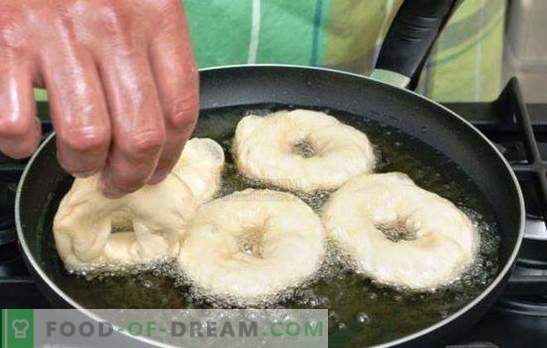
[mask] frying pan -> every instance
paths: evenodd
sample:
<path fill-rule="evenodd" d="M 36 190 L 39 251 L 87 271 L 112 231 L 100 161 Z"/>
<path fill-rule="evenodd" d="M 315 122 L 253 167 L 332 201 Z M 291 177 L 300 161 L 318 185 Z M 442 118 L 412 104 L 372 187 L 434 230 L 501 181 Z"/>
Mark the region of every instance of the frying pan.
<path fill-rule="evenodd" d="M 496 277 L 479 295 L 459 310 L 440 321 L 422 330 L 390 342 L 385 345 L 425 346 L 436 345 L 451 334 L 460 333 L 478 320 L 501 293 L 512 269 L 523 235 L 525 213 L 522 195 L 516 178 L 509 165 L 493 144 L 466 120 L 442 106 L 400 86 L 407 84 L 423 60 L 415 58 L 428 50 L 430 46 L 422 43 L 421 53 L 401 64 L 395 64 L 387 58 L 398 57 L 397 53 L 389 56 L 383 48 L 377 67 L 381 68 L 372 76 L 388 78 L 391 82 L 398 81 L 399 87 L 358 75 L 326 69 L 276 65 L 256 66 L 234 66 L 201 70 L 201 112 L 221 108 L 232 107 L 253 108 L 258 105 L 294 106 L 333 110 L 359 116 L 366 120 L 384 124 L 424 143 L 455 163 L 475 185 L 491 207 L 498 226 L 500 267 Z M 71 179 L 59 166 L 56 157 L 55 135 L 53 134 L 44 141 L 28 163 L 18 186 L 15 211 L 18 237 L 28 268 L 42 291 L 52 302 L 53 306 L 78 308 L 91 317 L 95 317 L 92 309 L 86 309 L 65 291 L 63 282 L 67 277 L 55 253 L 44 253 L 44 244 L 51 244 L 52 236 L 50 227 L 58 204 L 70 185 Z M 389 32 L 387 41 L 393 43 L 394 37 L 400 39 L 396 34 L 401 28 Z M 219 127 L 227 121 L 217 114 Z M 408 40 L 398 45 L 404 52 Z M 212 121 L 206 118 L 198 122 L 198 132 L 201 123 Z M 154 307 L 154 303 L 149 303 L 148 308 Z"/>

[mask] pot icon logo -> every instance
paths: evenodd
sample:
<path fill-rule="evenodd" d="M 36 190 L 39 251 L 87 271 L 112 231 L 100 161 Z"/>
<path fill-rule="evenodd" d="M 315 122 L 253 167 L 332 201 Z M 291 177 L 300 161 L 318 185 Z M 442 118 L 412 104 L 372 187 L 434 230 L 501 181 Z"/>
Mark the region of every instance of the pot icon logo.
<path fill-rule="evenodd" d="M 26 339 L 27 337 L 27 333 L 30 326 L 28 320 L 24 319 L 16 319 L 11 322 L 11 325 L 14 333 L 14 337 L 17 339 Z"/>

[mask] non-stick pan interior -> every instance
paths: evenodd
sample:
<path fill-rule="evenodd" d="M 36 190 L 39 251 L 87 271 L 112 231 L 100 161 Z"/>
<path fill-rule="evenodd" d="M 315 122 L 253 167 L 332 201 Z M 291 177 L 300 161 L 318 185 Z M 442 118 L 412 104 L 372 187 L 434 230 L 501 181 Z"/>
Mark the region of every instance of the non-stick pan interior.
<path fill-rule="evenodd" d="M 491 282 L 509 259 L 517 241 L 520 221 L 520 209 L 517 191 L 505 165 L 491 147 L 461 121 L 443 109 L 404 91 L 390 88 L 378 83 L 352 76 L 305 69 L 264 67 L 251 70 L 240 69 L 208 71 L 202 73 L 202 113 L 194 136 L 215 138 L 229 149 L 229 140 L 239 119 L 250 112 L 263 113 L 267 111 L 286 108 L 305 107 L 326 111 L 346 122 L 366 131 L 384 156 L 383 171 L 398 170 L 406 172 L 423 186 L 480 213 L 499 238 L 499 250 L 487 281 Z M 118 307 L 173 308 L 198 307 L 204 305 L 193 296 L 186 296 L 187 287 L 174 288 L 171 279 L 154 275 L 157 271 L 138 276 L 93 280 L 91 284 L 85 278 L 67 274 L 55 251 L 51 233 L 52 220 L 60 200 L 71 184 L 71 178 L 63 172 L 56 161 L 54 142 L 49 142 L 34 160 L 24 180 L 20 202 L 22 229 L 25 241 L 38 265 L 57 286 L 81 306 L 101 308 Z M 346 274 L 339 278 L 310 286 L 318 295 L 315 300 L 327 299 L 331 303 L 310 303 L 306 294 L 296 294 L 302 301 L 289 301 L 286 305 L 305 307 L 340 307 L 338 315 L 343 318 L 356 316 L 350 324 L 333 316 L 330 320 L 334 325 L 347 326 L 331 328 L 337 332 L 332 339 L 342 342 L 350 340 L 362 344 L 385 342 L 422 329 L 448 316 L 480 294 L 487 284 L 470 292 L 450 291 L 425 296 L 405 294 L 377 286 L 359 277 Z M 237 189 L 241 183 L 235 180 L 224 191 Z M 356 325 L 360 320 L 371 327 L 362 327 L 365 336 Z M 351 289 L 341 298 L 336 297 L 342 288 Z M 377 325 L 374 316 L 390 318 Z M 229 165 L 225 176 L 236 170 Z M 364 310 L 350 313 L 356 307 Z"/>

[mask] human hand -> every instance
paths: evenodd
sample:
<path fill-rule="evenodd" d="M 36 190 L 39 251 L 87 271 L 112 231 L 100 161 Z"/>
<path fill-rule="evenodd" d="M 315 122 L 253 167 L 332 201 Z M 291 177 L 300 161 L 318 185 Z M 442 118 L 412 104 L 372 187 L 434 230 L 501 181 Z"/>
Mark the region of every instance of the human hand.
<path fill-rule="evenodd" d="M 194 127 L 198 112 L 198 75 L 193 55 L 184 12 L 180 0 L 27 0 L 1 0 L 0 5 L 0 151 L 11 157 L 22 158 L 30 156 L 40 142 L 40 126 L 35 117 L 36 108 L 33 96 L 33 87 L 45 87 L 48 91 L 52 122 L 57 134 L 57 156 L 63 168 L 77 177 L 85 177 L 101 171 L 102 190 L 108 197 L 117 197 L 136 190 L 147 183 L 153 184 L 161 181 L 173 167 Z"/>

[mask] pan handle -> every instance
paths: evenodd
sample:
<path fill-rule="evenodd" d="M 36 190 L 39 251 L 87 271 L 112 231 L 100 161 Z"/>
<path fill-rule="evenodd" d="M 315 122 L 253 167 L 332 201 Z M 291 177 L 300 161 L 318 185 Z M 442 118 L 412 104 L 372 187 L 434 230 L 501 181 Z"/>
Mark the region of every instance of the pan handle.
<path fill-rule="evenodd" d="M 434 43 L 450 14 L 460 2 L 459 0 L 405 0 L 398 11 L 382 45 L 375 68 L 370 77 L 399 87 L 406 88 L 414 77 L 418 75 L 425 60 Z"/>

